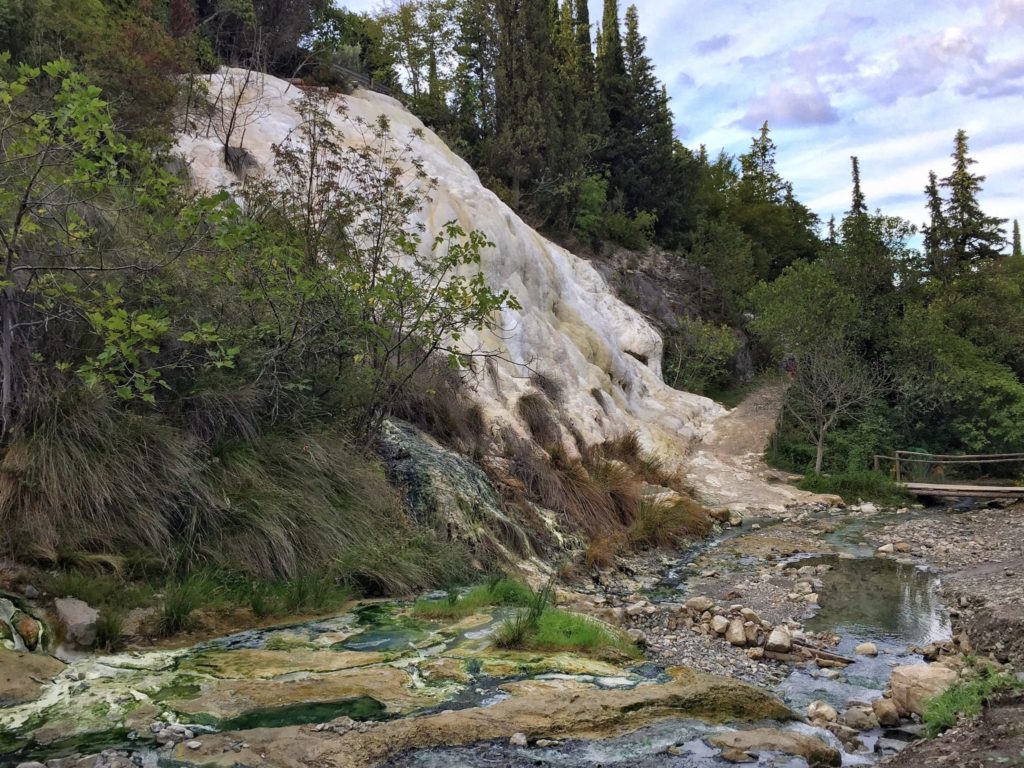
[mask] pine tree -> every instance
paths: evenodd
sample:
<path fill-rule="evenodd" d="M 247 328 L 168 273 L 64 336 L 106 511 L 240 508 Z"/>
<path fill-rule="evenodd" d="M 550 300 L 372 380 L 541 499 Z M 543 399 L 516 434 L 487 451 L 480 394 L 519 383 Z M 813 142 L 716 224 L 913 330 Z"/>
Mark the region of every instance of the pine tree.
<path fill-rule="evenodd" d="M 776 146 L 770 136 L 770 131 L 767 120 L 762 125 L 758 136 L 753 139 L 750 150 L 747 154 L 740 156 L 740 162 L 742 173 L 742 183 L 741 187 L 749 198 L 757 201 L 779 203 L 783 189 L 783 182 L 776 169 Z"/>
<path fill-rule="evenodd" d="M 971 173 L 971 168 L 977 161 L 970 157 L 967 132 L 961 129 L 956 134 L 953 154 L 953 169 L 950 175 L 941 181 L 941 187 L 949 191 L 944 210 L 951 261 L 958 270 L 978 261 L 996 258 L 1004 245 L 1003 219 L 988 216 L 981 210 L 978 199 L 985 177 Z"/>
<path fill-rule="evenodd" d="M 861 187 L 861 183 L 858 157 L 851 155 L 852 175 L 852 199 L 851 208 L 849 212 L 850 216 L 860 216 L 868 214 L 868 210 Z"/>
<path fill-rule="evenodd" d="M 1018 219 L 1014 219 L 1013 223 L 1012 238 L 1012 249 L 1011 253 L 1012 257 L 1018 258 L 1022 257 L 1021 233 Z"/>

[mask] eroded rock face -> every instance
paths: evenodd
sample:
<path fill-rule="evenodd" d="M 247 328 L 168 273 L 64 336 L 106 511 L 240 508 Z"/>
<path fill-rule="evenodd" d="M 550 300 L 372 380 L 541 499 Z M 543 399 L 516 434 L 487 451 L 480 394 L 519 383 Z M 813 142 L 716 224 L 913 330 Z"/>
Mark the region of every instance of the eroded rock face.
<path fill-rule="evenodd" d="M 900 666 L 893 669 L 890 681 L 892 700 L 900 714 L 905 715 L 915 714 L 923 715 L 928 701 L 942 693 L 959 679 L 957 672 L 941 664 L 922 664 L 916 665 Z"/>
<path fill-rule="evenodd" d="M 40 654 L 33 654 L 0 649 L 0 708 L 33 701 L 41 695 L 46 681 L 60 673 L 64 668 L 64 664 L 53 658 Z"/>
<path fill-rule="evenodd" d="M 480 182 L 473 169 L 395 100 L 375 93 L 360 90 L 338 99 L 331 117 L 352 147 L 362 142 L 352 120 L 359 118 L 371 124 L 386 116 L 397 139 L 403 142 L 412 129 L 423 133 L 412 141 L 413 151 L 439 185 L 416 219 L 426 227 L 420 256 L 430 258 L 430 243 L 444 222 L 456 219 L 466 231 L 481 229 L 496 246 L 483 251 L 480 268 L 493 289 L 510 289 L 523 308 L 502 313 L 500 333 L 467 331 L 459 342 L 467 348 L 499 351 L 490 375 L 481 375 L 473 394 L 484 410 L 487 421 L 508 425 L 525 436 L 526 430 L 515 410 L 519 398 L 533 387 L 526 366 L 562 384 L 561 420 L 565 445 L 572 447 L 569 426 L 591 445 L 635 429 L 647 446 L 674 459 L 725 410 L 706 398 L 674 391 L 661 379 L 662 339 L 640 314 L 616 298 L 594 266 L 541 237 Z M 258 172 L 273 172 L 272 145 L 280 142 L 301 123 L 295 107 L 303 97 L 302 90 L 270 76 L 257 76 L 241 96 L 243 110 L 258 111 L 262 116 L 246 127 L 244 145 Z M 239 180 L 225 164 L 223 145 L 215 136 L 183 135 L 176 146 L 190 165 L 193 179 L 205 189 L 228 188 Z M 237 101 L 231 92 L 246 79 L 243 71 L 229 70 L 210 77 L 210 94 L 223 93 L 228 104 Z"/>
<path fill-rule="evenodd" d="M 271 764 L 290 768 L 327 763 L 338 768 L 370 768 L 403 751 L 440 744 L 454 746 L 490 740 L 508 741 L 519 733 L 530 742 L 542 738 L 598 738 L 629 731 L 658 720 L 676 717 L 692 717 L 715 720 L 789 719 L 793 714 L 769 693 L 737 681 L 677 670 L 672 681 L 662 685 L 646 685 L 627 690 L 601 690 L 580 682 L 562 680 L 524 681 L 501 686 L 511 697 L 490 707 L 446 712 L 383 723 L 362 733 L 353 730 L 341 735 L 319 733 L 308 727 L 261 729 L 207 736 L 199 750 L 188 750 L 179 744 L 177 758 L 204 765 Z M 237 752 L 228 748 L 241 742 L 247 745 Z"/>

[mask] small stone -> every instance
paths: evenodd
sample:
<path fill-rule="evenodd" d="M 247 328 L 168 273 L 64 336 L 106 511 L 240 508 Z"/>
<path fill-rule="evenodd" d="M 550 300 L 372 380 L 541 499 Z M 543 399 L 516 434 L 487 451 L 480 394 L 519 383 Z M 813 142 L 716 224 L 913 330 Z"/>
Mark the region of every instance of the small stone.
<path fill-rule="evenodd" d="M 894 552 L 895 548 L 893 544 L 889 543 L 881 546 L 876 550 L 877 553 L 886 554 L 890 554 Z"/>
<path fill-rule="evenodd" d="M 522 747 L 528 747 L 528 740 L 526 735 L 521 732 L 517 732 L 510 737 L 509 743 L 511 746 Z"/>
<path fill-rule="evenodd" d="M 665 751 L 667 755 L 674 756 L 681 756 L 685 754 L 684 750 L 680 747 L 676 745 L 669 745 Z"/>
<path fill-rule="evenodd" d="M 744 623 L 741 618 L 735 618 L 730 621 L 725 634 L 726 639 L 731 645 L 740 647 L 746 645 L 747 642 Z"/>
<path fill-rule="evenodd" d="M 834 722 L 838 720 L 838 714 L 835 708 L 826 702 L 818 700 L 812 702 L 808 706 L 808 717 L 812 720 L 822 720 L 828 722 Z"/>
<path fill-rule="evenodd" d="M 900 716 L 896 704 L 890 699 L 883 698 L 872 702 L 872 709 L 878 721 L 882 726 L 894 727 L 900 724 Z"/>
<path fill-rule="evenodd" d="M 42 763 L 34 761 L 24 762 L 18 764 L 16 768 L 46 768 L 46 766 Z"/>
<path fill-rule="evenodd" d="M 897 542 L 893 545 L 896 552 L 905 553 L 909 553 L 913 550 L 910 544 L 906 542 Z"/>
<path fill-rule="evenodd" d="M 859 731 L 870 730 L 879 727 L 879 722 L 871 707 L 857 707 L 850 707 L 842 714 L 842 722 L 849 727 Z"/>
<path fill-rule="evenodd" d="M 856 646 L 854 654 L 873 657 L 878 655 L 878 648 L 874 643 L 866 642 Z"/>
<path fill-rule="evenodd" d="M 711 623 L 711 628 L 716 634 L 723 635 L 725 634 L 729 626 L 729 620 L 723 616 L 713 616 Z"/>
<path fill-rule="evenodd" d="M 202 747 L 202 743 L 197 740 L 190 740 L 185 745 L 187 749 L 193 750 L 197 750 Z"/>
<path fill-rule="evenodd" d="M 689 610 L 695 613 L 700 614 L 704 612 L 709 611 L 713 608 L 715 603 L 711 598 L 704 596 L 699 596 L 688 599 L 685 603 L 685 607 Z"/>
<path fill-rule="evenodd" d="M 860 511 L 867 514 L 874 514 L 878 512 L 878 508 L 874 503 L 867 502 L 860 505 Z"/>
<path fill-rule="evenodd" d="M 641 630 L 636 628 L 627 629 L 627 635 L 630 639 L 630 640 L 639 645 L 644 645 L 647 641 L 646 634 Z"/>
<path fill-rule="evenodd" d="M 788 629 L 782 626 L 778 626 L 770 632 L 765 648 L 768 652 L 789 653 L 792 647 L 792 637 Z"/>
<path fill-rule="evenodd" d="M 538 747 L 545 748 L 557 746 L 561 743 L 556 740 L 546 739 L 540 739 L 535 742 L 535 745 Z"/>
<path fill-rule="evenodd" d="M 755 523 L 751 525 L 751 530 L 754 531 L 758 531 L 762 529 L 762 527 L 759 523 Z"/>
<path fill-rule="evenodd" d="M 731 763 L 740 764 L 751 763 L 755 762 L 756 758 L 743 750 L 729 748 L 722 751 L 720 757 L 724 760 Z"/>
<path fill-rule="evenodd" d="M 23 591 L 24 597 L 30 600 L 34 600 L 40 597 L 40 593 L 38 589 L 32 585 L 29 584 L 24 587 Z"/>
<path fill-rule="evenodd" d="M 643 613 L 648 604 L 647 601 L 639 601 L 626 607 L 626 614 L 631 617 L 635 617 Z"/>
<path fill-rule="evenodd" d="M 751 621 L 760 624 L 761 620 L 757 613 L 753 610 L 749 608 L 742 608 L 740 611 L 741 616 L 747 621 Z"/>

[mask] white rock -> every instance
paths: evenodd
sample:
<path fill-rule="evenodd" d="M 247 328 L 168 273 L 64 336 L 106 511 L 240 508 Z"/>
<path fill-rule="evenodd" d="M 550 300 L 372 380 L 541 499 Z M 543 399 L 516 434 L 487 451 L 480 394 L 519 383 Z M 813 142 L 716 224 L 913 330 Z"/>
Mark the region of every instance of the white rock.
<path fill-rule="evenodd" d="M 855 651 L 856 655 L 871 656 L 873 657 L 878 655 L 878 648 L 874 643 L 866 642 L 856 646 Z"/>
<path fill-rule="evenodd" d="M 539 235 L 482 183 L 472 168 L 396 99 L 359 89 L 336 100 L 341 109 L 332 109 L 329 119 L 339 128 L 348 147 L 362 146 L 355 119 L 372 125 L 385 116 L 398 143 L 409 142 L 426 175 L 439 181 L 411 223 L 426 226 L 418 257 L 432 259 L 431 246 L 442 222 L 454 220 L 466 231 L 482 230 L 495 247 L 483 249 L 479 269 L 492 289 L 512 291 L 522 308 L 503 311 L 499 331 L 467 329 L 457 344 L 468 350 L 486 349 L 498 354 L 489 360 L 497 375 L 479 377 L 471 394 L 495 426 L 507 426 L 523 436 L 529 432 L 515 408 L 521 397 L 535 389 L 523 366 L 560 380 L 562 396 L 557 418 L 563 419 L 566 447 L 573 450 L 569 426 L 590 446 L 630 431 L 637 431 L 645 447 L 659 446 L 659 455 L 684 457 L 694 439 L 703 435 L 726 409 L 709 399 L 670 388 L 662 379 L 663 340 L 660 334 L 641 314 L 619 299 L 594 265 Z M 262 116 L 246 125 L 244 144 L 259 170 L 273 176 L 273 148 L 298 127 L 302 119 L 297 110 L 304 93 L 281 79 L 260 75 L 240 95 L 244 109 Z M 225 163 L 222 143 L 215 135 L 179 135 L 176 149 L 190 165 L 191 177 L 205 190 L 230 189 L 238 180 Z M 245 77 L 244 70 L 228 69 L 207 77 L 208 93 L 222 96 L 218 109 L 232 108 Z M 424 190 L 411 171 L 406 179 L 413 194 Z"/>
<path fill-rule="evenodd" d="M 788 629 L 783 626 L 778 626 L 770 632 L 766 645 L 766 650 L 774 652 L 787 653 L 792 649 L 792 637 Z"/>
<path fill-rule="evenodd" d="M 822 720 L 828 722 L 836 722 L 838 719 L 838 713 L 835 708 L 826 702 L 818 700 L 812 702 L 808 706 L 808 717 L 812 720 Z"/>
<path fill-rule="evenodd" d="M 187 749 L 193 750 L 197 750 L 201 748 L 202 744 L 199 740 L 193 740 L 192 741 L 188 741 L 185 745 Z"/>
<path fill-rule="evenodd" d="M 876 551 L 883 554 L 890 554 L 894 552 L 895 548 L 893 544 L 889 543 L 878 547 Z"/>
<path fill-rule="evenodd" d="M 634 617 L 640 615 L 648 605 L 647 601 L 639 601 L 626 607 L 626 614 L 631 617 Z"/>
<path fill-rule="evenodd" d="M 692 611 L 695 613 L 702 613 L 711 610 L 715 604 L 711 598 L 704 596 L 699 596 L 688 599 L 684 604 L 687 609 Z"/>
<path fill-rule="evenodd" d="M 739 618 L 733 618 L 730 622 L 725 634 L 726 640 L 731 644 L 735 646 L 745 646 L 747 641 L 745 629 L 743 620 Z"/>
<path fill-rule="evenodd" d="M 889 684 L 893 701 L 901 715 L 917 714 L 922 716 L 928 701 L 942 693 L 958 679 L 957 672 L 941 664 L 936 663 L 894 667 Z"/>
<path fill-rule="evenodd" d="M 510 745 L 520 747 L 528 747 L 528 740 L 526 735 L 520 731 L 511 736 L 509 743 Z"/>
<path fill-rule="evenodd" d="M 878 508 L 874 503 L 867 502 L 860 505 L 860 511 L 869 514 L 874 514 L 878 512 Z"/>

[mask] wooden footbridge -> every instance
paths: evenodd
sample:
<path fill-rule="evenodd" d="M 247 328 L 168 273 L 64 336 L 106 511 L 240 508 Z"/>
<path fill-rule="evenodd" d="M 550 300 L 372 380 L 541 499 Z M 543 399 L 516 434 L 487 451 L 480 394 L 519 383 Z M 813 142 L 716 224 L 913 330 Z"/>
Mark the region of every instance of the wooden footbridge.
<path fill-rule="evenodd" d="M 1024 453 L 975 455 L 947 455 L 910 451 L 896 451 L 894 456 L 875 455 L 874 460 L 875 471 L 883 471 L 886 464 L 893 479 L 910 493 L 921 497 L 944 498 L 984 498 L 1007 499 L 1024 498 Z M 1016 480 L 993 478 L 987 473 L 988 465 L 1010 465 L 1004 475 L 1015 476 Z"/>

